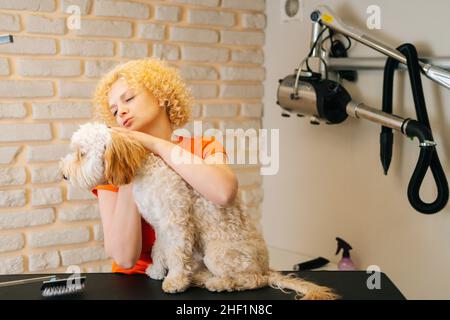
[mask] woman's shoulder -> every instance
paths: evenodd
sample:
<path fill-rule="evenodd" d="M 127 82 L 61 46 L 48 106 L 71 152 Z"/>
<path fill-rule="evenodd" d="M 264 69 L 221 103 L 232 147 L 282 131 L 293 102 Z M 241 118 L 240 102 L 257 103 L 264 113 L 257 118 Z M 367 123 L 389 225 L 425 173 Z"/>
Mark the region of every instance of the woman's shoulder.
<path fill-rule="evenodd" d="M 98 190 L 105 190 L 113 192 L 118 192 L 119 189 L 120 188 L 113 185 L 99 185 L 97 186 L 90 191 L 96 196 L 98 196 Z"/>

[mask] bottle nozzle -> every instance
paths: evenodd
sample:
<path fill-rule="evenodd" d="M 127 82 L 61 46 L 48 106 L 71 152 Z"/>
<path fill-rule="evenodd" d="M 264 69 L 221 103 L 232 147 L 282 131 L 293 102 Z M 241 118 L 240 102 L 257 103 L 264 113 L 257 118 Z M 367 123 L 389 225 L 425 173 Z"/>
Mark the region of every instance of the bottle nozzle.
<path fill-rule="evenodd" d="M 350 253 L 349 252 L 352 248 L 346 241 L 338 237 L 336 237 L 337 245 L 337 249 L 336 254 L 337 256 L 342 248 L 343 252 L 343 257 L 350 257 Z"/>

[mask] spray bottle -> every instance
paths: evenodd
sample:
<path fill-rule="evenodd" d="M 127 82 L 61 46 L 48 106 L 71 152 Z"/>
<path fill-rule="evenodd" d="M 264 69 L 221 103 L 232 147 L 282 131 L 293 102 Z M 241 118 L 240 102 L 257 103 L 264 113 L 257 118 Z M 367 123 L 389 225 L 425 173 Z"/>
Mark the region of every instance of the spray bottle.
<path fill-rule="evenodd" d="M 352 248 L 347 242 L 342 239 L 338 237 L 336 237 L 337 242 L 337 248 L 336 255 L 339 253 L 342 248 L 343 252 L 342 259 L 341 259 L 338 264 L 338 269 L 341 270 L 354 270 L 356 269 L 354 264 L 350 258 L 350 254 L 349 252 Z"/>

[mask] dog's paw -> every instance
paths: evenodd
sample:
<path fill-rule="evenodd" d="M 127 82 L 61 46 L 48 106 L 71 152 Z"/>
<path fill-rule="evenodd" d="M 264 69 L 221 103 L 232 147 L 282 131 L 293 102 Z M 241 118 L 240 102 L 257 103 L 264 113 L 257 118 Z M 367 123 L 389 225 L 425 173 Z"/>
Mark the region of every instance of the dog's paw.
<path fill-rule="evenodd" d="M 151 265 L 147 267 L 146 271 L 145 271 L 148 276 L 152 279 L 157 280 L 162 280 L 164 279 L 166 275 L 166 271 L 163 267 L 159 267 L 153 264 L 151 264 Z"/>
<path fill-rule="evenodd" d="M 186 290 L 189 286 L 190 285 L 190 281 L 188 277 L 184 275 L 178 275 L 176 276 L 169 276 L 165 278 L 162 284 L 162 288 L 164 292 L 169 293 L 173 293 L 182 292 Z"/>
<path fill-rule="evenodd" d="M 211 277 L 205 281 L 205 285 L 204 285 L 206 289 L 212 292 L 214 292 L 233 291 L 232 287 L 232 283 L 230 281 L 226 281 L 226 279 L 218 277 Z"/>

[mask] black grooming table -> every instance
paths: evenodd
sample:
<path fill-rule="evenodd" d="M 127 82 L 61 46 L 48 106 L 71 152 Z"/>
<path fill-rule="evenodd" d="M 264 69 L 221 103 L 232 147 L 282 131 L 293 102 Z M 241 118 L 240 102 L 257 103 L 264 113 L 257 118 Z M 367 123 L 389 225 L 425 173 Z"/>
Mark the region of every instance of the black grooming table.
<path fill-rule="evenodd" d="M 82 275 L 87 276 L 85 289 L 77 295 L 65 296 L 64 299 L 111 300 L 238 300 L 294 300 L 294 293 L 288 294 L 269 287 L 255 290 L 240 292 L 213 293 L 201 288 L 189 288 L 186 292 L 175 294 L 165 294 L 161 288 L 161 281 L 153 280 L 144 275 L 127 275 L 112 273 L 90 273 Z M 367 282 L 370 275 L 363 271 L 304 271 L 295 273 L 299 276 L 310 281 L 333 288 L 343 299 L 372 299 L 379 300 L 406 299 L 384 273 L 380 273 L 380 289 L 368 289 Z M 41 283 L 33 283 L 7 287 L 0 287 L 0 300 L 15 300 L 19 299 L 30 300 L 46 300 L 63 298 L 45 298 L 41 296 L 40 289 Z M 41 274 L 28 274 L 26 275 L 0 275 L 0 282 L 44 276 Z M 66 278 L 70 274 L 55 274 L 59 278 Z"/>

